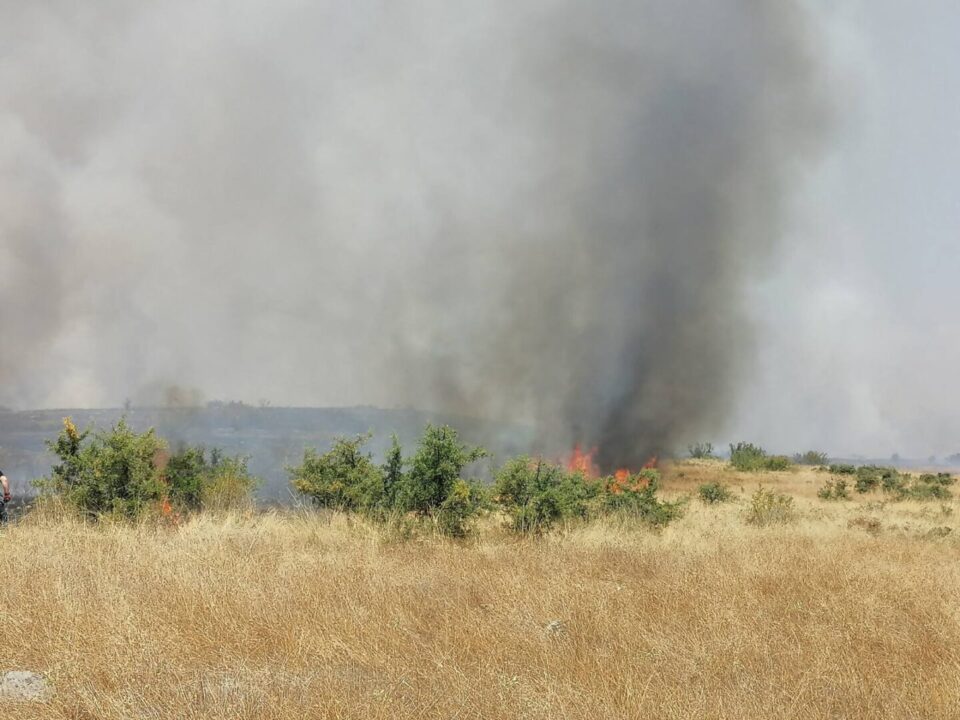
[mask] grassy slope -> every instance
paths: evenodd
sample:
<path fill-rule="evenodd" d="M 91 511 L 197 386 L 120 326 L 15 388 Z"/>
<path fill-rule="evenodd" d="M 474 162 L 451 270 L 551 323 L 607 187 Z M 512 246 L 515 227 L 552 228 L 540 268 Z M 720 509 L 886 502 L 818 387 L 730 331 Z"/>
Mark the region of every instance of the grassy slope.
<path fill-rule="evenodd" d="M 708 508 L 692 501 L 685 517 L 661 533 L 594 523 L 539 542 L 515 542 L 490 520 L 474 543 L 456 544 L 436 539 L 399 543 L 344 517 L 264 515 L 253 518 L 198 518 L 178 529 L 84 526 L 39 518 L 8 530 L 3 540 L 9 558 L 0 591 L 5 623 L 0 651 L 0 669 L 27 668 L 49 673 L 59 690 L 55 701 L 39 707 L 0 702 L 2 718 L 567 718 L 957 718 L 960 709 L 960 537 L 928 538 L 929 528 L 954 525 L 957 505 L 818 501 L 814 495 L 823 478 L 808 470 L 765 477 L 797 497 L 802 519 L 792 526 L 756 530 L 742 522 L 743 503 Z M 666 494 L 681 493 L 721 474 L 749 496 L 759 478 L 728 474 L 717 464 L 689 463 L 668 471 Z M 855 522 L 867 516 L 880 520 L 880 534 L 869 534 Z M 563 623 L 559 633 L 544 630 L 555 619 Z"/>

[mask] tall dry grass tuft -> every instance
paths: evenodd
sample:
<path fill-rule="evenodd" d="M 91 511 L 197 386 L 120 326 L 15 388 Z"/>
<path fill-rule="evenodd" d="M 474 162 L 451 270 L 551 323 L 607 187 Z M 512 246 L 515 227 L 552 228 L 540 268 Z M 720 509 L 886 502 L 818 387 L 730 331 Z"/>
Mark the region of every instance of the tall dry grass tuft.
<path fill-rule="evenodd" d="M 517 540 L 492 519 L 469 543 L 428 536 L 402 537 L 336 513 L 217 514 L 187 519 L 178 528 L 157 522 L 91 525 L 62 514 L 38 516 L 3 532 L 8 559 L 0 589 L 4 618 L 0 670 L 22 668 L 45 672 L 56 685 L 56 698 L 44 705 L 0 704 L 1 718 L 494 718 L 960 718 L 960 544 L 955 535 L 930 531 L 953 523 L 952 504 L 817 503 L 814 490 L 797 498 L 799 520 L 795 524 L 756 528 L 744 520 L 745 501 L 710 506 L 691 502 L 684 517 L 659 532 L 621 523 L 575 526 L 538 540 Z M 674 492 L 688 480 L 674 477 Z M 792 474 L 783 486 L 804 481 Z"/>

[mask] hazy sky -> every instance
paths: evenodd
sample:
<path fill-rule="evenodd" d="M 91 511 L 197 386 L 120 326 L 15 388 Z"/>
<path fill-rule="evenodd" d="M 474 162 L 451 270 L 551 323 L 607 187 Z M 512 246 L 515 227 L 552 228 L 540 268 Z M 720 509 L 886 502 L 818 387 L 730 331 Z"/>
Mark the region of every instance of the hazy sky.
<path fill-rule="evenodd" d="M 145 4 L 0 1 L 0 382 L 0 403 L 16 407 L 115 406 L 126 400 L 152 402 L 171 383 L 198 389 L 204 398 L 301 405 L 432 403 L 415 372 L 382 379 L 391 344 L 403 343 L 405 355 L 456 370 L 453 385 L 475 370 L 457 342 L 478 343 L 489 322 L 477 300 L 503 279 L 500 260 L 517 238 L 507 235 L 458 256 L 427 240 L 413 253 L 395 239 L 497 232 L 505 215 L 531 237 L 567 232 L 564 193 L 575 193 L 575 182 L 548 200 L 560 209 L 550 217 L 523 214 L 517 198 L 532 197 L 566 165 L 535 132 L 547 105 L 503 94 L 532 81 L 513 77 L 532 57 L 544 73 L 567 71 L 548 40 L 578 31 L 578 3 L 542 1 L 453 6 L 424 0 L 402 7 L 378 2 L 306 3 L 296 0 Z M 783 218 L 769 224 L 783 237 L 774 253 L 745 272 L 747 311 L 757 326 L 735 407 L 706 431 L 715 442 L 750 438 L 785 453 L 809 447 L 836 453 L 927 455 L 960 452 L 957 373 L 960 360 L 960 5 L 946 0 L 805 0 L 813 16 L 801 32 L 827 102 L 820 143 L 791 168 Z M 618 2 L 605 2 L 604 43 L 629 44 L 634 37 L 616 27 Z M 680 74 L 699 72 L 666 47 L 650 51 Z M 602 108 L 623 108 L 602 80 L 588 100 Z M 663 40 L 709 42 L 710 32 L 666 30 Z M 589 243 L 569 261 L 575 277 L 589 277 Z M 524 19 L 557 7 L 568 12 L 549 27 Z M 711 4 L 677 0 L 677 17 Z M 449 301 L 449 312 L 433 313 L 436 297 Z M 556 136 L 576 138 L 573 121 Z M 474 114 L 478 101 L 494 110 Z"/>
<path fill-rule="evenodd" d="M 732 435 L 756 437 L 785 450 L 800 443 L 837 452 L 924 455 L 960 452 L 960 313 L 960 42 L 960 5 L 946 0 L 904 3 L 893 0 L 830 3 L 828 47 L 836 108 L 836 126 L 826 161 L 807 185 L 778 272 L 757 291 L 754 309 L 762 320 L 760 374 L 744 401 Z"/>

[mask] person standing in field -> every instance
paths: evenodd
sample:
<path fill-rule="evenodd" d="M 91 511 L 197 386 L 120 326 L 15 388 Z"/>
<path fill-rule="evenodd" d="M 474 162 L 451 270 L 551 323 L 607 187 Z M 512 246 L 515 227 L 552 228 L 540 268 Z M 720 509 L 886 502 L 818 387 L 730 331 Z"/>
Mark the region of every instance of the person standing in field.
<path fill-rule="evenodd" d="M 8 478 L 4 474 L 2 470 L 0 470 L 0 485 L 2 485 L 3 495 L 3 499 L 0 503 L 0 524 L 6 524 L 8 520 L 8 516 L 6 507 L 7 503 L 11 501 L 11 496 Z"/>

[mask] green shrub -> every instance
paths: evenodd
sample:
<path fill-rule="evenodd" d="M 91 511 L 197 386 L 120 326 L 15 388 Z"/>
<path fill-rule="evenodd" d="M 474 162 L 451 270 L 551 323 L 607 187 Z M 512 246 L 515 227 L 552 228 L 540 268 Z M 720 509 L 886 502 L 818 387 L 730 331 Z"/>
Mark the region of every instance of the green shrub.
<path fill-rule="evenodd" d="M 402 450 L 397 436 L 393 435 L 390 449 L 387 454 L 385 463 L 382 469 L 383 481 L 383 491 L 382 504 L 387 511 L 397 508 L 399 497 L 405 481 L 403 469 L 404 463 L 402 456 Z"/>
<path fill-rule="evenodd" d="M 828 457 L 826 453 L 813 450 L 809 450 L 803 453 L 797 453 L 794 457 L 794 462 L 797 464 L 812 466 L 825 466 L 828 462 Z"/>
<path fill-rule="evenodd" d="M 260 481 L 249 472 L 247 458 L 241 456 L 229 457 L 223 456 L 218 453 L 211 453 L 211 461 L 202 484 L 200 496 L 200 506 L 203 510 L 210 511 L 244 510 L 251 509 L 254 504 L 253 493 Z"/>
<path fill-rule="evenodd" d="M 702 502 L 706 504 L 717 504 L 729 501 L 733 496 L 730 490 L 724 485 L 718 482 L 711 482 L 699 486 L 698 490 L 698 494 Z"/>
<path fill-rule="evenodd" d="M 311 448 L 305 451 L 302 464 L 288 469 L 293 487 L 299 492 L 309 497 L 316 506 L 348 511 L 368 510 L 381 505 L 384 492 L 384 480 L 382 470 L 374 464 L 369 453 L 362 453 L 362 447 L 369 439 L 370 435 L 361 435 L 353 439 L 336 438 L 330 451 L 321 455 Z"/>
<path fill-rule="evenodd" d="M 482 487 L 476 484 L 471 484 L 461 479 L 456 479 L 453 484 L 449 493 L 436 513 L 437 526 L 441 533 L 450 537 L 462 538 L 470 534 L 470 523 L 479 513 L 485 504 L 484 492 Z"/>
<path fill-rule="evenodd" d="M 690 457 L 694 459 L 710 459 L 715 457 L 712 443 L 706 442 L 701 442 L 688 446 L 688 452 Z"/>
<path fill-rule="evenodd" d="M 659 485 L 660 472 L 655 469 L 643 469 L 639 473 L 605 478 L 603 482 L 603 492 L 600 498 L 602 512 L 640 521 L 660 528 L 681 515 L 683 506 L 683 501 L 672 503 L 659 501 L 656 496 Z"/>
<path fill-rule="evenodd" d="M 761 448 L 750 443 L 745 442 L 741 442 L 730 446 L 730 460 L 733 467 L 738 470 L 743 471 L 758 471 L 764 469 L 767 456 L 766 452 Z"/>
<path fill-rule="evenodd" d="M 410 470 L 400 476 L 401 480 L 396 492 L 396 509 L 406 512 L 415 512 L 422 517 L 435 517 L 439 530 L 460 538 L 466 531 L 466 523 L 483 508 L 482 496 L 478 486 L 463 482 L 461 475 L 468 464 L 486 456 L 486 450 L 461 443 L 457 431 L 447 426 L 427 425 L 418 445 L 417 451 L 409 463 Z M 465 496 L 464 485 L 468 489 Z"/>
<path fill-rule="evenodd" d="M 785 456 L 770 456 L 761 447 L 745 442 L 741 442 L 730 446 L 730 457 L 732 466 L 737 470 L 750 472 L 763 471 L 778 471 L 790 469 L 791 461 Z"/>
<path fill-rule="evenodd" d="M 847 464 L 831 464 L 828 469 L 831 474 L 838 475 L 852 475 L 857 472 L 857 468 L 853 465 Z"/>
<path fill-rule="evenodd" d="M 947 488 L 954 483 L 956 479 L 947 473 L 932 474 L 928 473 L 920 476 L 905 486 L 901 492 L 901 497 L 919 500 L 943 500 L 951 498 L 952 494 Z"/>
<path fill-rule="evenodd" d="M 163 498 L 165 489 L 156 460 L 165 447 L 163 441 L 157 437 L 153 429 L 141 434 L 133 432 L 122 418 L 111 430 L 93 433 L 89 431 L 79 432 L 70 418 L 64 418 L 64 428 L 55 441 L 46 443 L 58 460 L 50 476 L 35 483 L 41 494 L 55 496 L 90 517 L 108 514 L 134 519 L 155 505 Z"/>
<path fill-rule="evenodd" d="M 827 480 L 824 486 L 819 489 L 818 493 L 818 497 L 825 500 L 845 500 L 849 499 L 848 486 L 847 481 L 841 478 Z"/>
<path fill-rule="evenodd" d="M 182 510 L 194 511 L 202 509 L 221 510 L 249 508 L 252 504 L 252 493 L 259 481 L 249 473 L 246 457 L 225 457 L 217 448 L 210 451 L 208 459 L 206 448 L 188 446 L 171 455 L 162 476 L 166 482 L 169 501 L 175 507 Z"/>
<path fill-rule="evenodd" d="M 765 469 L 772 471 L 784 471 L 789 470 L 793 463 L 787 456 L 779 455 L 767 457 Z"/>
<path fill-rule="evenodd" d="M 862 466 L 858 468 L 854 468 L 854 472 L 856 476 L 855 483 L 855 489 L 859 494 L 864 494 L 873 490 L 879 486 L 882 475 L 881 469 L 871 466 Z"/>
<path fill-rule="evenodd" d="M 483 448 L 472 448 L 460 442 L 457 431 L 447 426 L 427 425 L 416 452 L 410 463 L 410 470 L 403 478 L 402 485 L 398 492 L 398 504 L 403 509 L 427 516 L 438 510 L 450 494 L 466 465 L 485 456 Z"/>
<path fill-rule="evenodd" d="M 527 457 L 519 457 L 507 462 L 495 477 L 494 492 L 497 502 L 510 517 L 512 530 L 521 533 L 544 533 L 561 520 L 586 517 L 589 502 L 597 493 L 600 484 L 586 480 L 581 473 L 571 473 L 541 460 L 534 461 Z"/>
<path fill-rule="evenodd" d="M 931 485 L 937 485 L 947 487 L 954 484 L 957 480 L 949 473 L 938 473 L 934 474 L 930 473 L 925 473 L 918 478 L 919 482 Z"/>
<path fill-rule="evenodd" d="M 875 468 L 879 475 L 881 489 L 887 493 L 901 496 L 906 492 L 907 484 L 907 477 L 903 475 L 893 468 Z"/>
<path fill-rule="evenodd" d="M 863 466 L 856 468 L 855 490 L 859 493 L 867 493 L 879 487 L 886 495 L 892 495 L 896 500 L 911 499 L 922 500 L 947 499 L 953 496 L 947 488 L 956 481 L 949 473 L 928 473 L 912 478 L 892 467 Z"/>
<path fill-rule="evenodd" d="M 752 496 L 746 519 L 748 523 L 763 527 L 775 524 L 789 523 L 796 519 L 796 514 L 792 497 L 765 488 L 761 486 Z"/>

